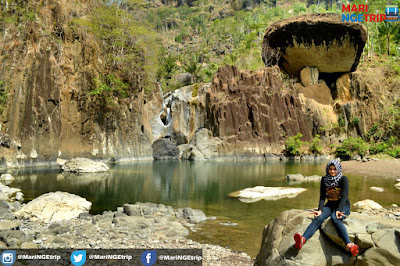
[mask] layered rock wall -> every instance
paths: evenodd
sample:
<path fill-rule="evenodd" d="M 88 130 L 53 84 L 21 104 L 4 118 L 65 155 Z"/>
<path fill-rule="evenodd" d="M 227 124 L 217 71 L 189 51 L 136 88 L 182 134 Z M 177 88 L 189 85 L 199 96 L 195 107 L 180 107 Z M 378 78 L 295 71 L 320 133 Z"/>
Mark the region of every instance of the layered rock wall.
<path fill-rule="evenodd" d="M 139 88 L 139 93 L 135 93 L 124 99 L 114 98 L 110 108 L 104 108 L 89 92 L 94 86 L 94 79 L 106 73 L 105 59 L 99 41 L 92 35 L 77 27 L 72 27 L 74 19 L 85 16 L 94 6 L 94 1 L 84 1 L 78 5 L 64 1 L 49 1 L 37 4 L 38 12 L 35 19 L 17 27 L 11 23 L 1 30 L 3 37 L 0 41 L 1 52 L 0 57 L 0 80 L 4 81 L 8 94 L 8 102 L 1 118 L 1 132 L 9 135 L 13 142 L 11 150 L 3 150 L 2 154 L 7 165 L 17 164 L 19 159 L 24 159 L 27 164 L 43 161 L 53 161 L 58 157 L 69 158 L 77 156 L 100 158 L 134 158 L 151 155 L 150 144 L 140 129 L 144 94 L 139 82 L 132 81 L 130 85 Z M 19 153 L 18 157 L 12 156 Z"/>
<path fill-rule="evenodd" d="M 206 108 L 207 112 L 206 127 L 212 131 L 214 135 L 227 142 L 232 152 L 244 154 L 248 152 L 261 154 L 267 152 L 280 152 L 284 141 L 287 137 L 302 133 L 304 141 L 309 141 L 319 132 L 319 128 L 335 121 L 335 116 L 328 116 L 333 110 L 331 105 L 322 105 L 298 95 L 287 87 L 278 68 L 274 67 L 267 68 L 255 73 L 240 72 L 236 67 L 227 66 L 219 69 L 207 94 L 206 101 Z"/>

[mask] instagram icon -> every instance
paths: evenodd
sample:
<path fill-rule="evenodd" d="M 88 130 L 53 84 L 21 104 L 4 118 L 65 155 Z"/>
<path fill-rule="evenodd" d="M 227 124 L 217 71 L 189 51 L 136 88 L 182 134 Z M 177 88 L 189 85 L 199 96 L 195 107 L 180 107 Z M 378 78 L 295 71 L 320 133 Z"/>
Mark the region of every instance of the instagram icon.
<path fill-rule="evenodd" d="M 9 250 L 2 252 L 0 260 L 2 264 L 6 266 L 10 266 L 14 264 L 16 259 L 16 251 L 12 250 Z"/>

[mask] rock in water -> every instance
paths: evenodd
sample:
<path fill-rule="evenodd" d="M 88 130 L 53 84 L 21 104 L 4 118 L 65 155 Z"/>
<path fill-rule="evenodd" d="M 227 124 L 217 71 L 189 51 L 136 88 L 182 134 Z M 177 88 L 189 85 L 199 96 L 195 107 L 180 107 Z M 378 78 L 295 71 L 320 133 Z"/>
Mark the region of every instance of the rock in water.
<path fill-rule="evenodd" d="M 320 73 L 327 73 L 348 72 L 355 71 L 367 39 L 366 29 L 359 23 L 346 23 L 341 21 L 341 16 L 337 14 L 309 14 L 275 22 L 266 29 L 262 46 L 262 58 L 266 66 L 277 64 L 290 75 L 298 75 L 303 68 L 310 66 L 317 68 Z"/>
<path fill-rule="evenodd" d="M 175 143 L 168 139 L 163 138 L 155 141 L 152 146 L 153 150 L 153 156 L 154 160 L 175 160 L 179 159 L 179 149 L 176 145 Z"/>
<path fill-rule="evenodd" d="M 246 203 L 250 203 L 258 201 L 262 199 L 267 200 L 275 200 L 287 197 L 291 198 L 296 196 L 307 189 L 302 188 L 282 187 L 269 187 L 257 186 L 252 188 L 247 188 L 239 191 L 233 192 L 228 195 L 231 197 L 237 197 L 241 201 Z"/>
<path fill-rule="evenodd" d="M 45 194 L 33 200 L 28 203 L 15 213 L 16 217 L 22 219 L 26 219 L 37 220 L 51 223 L 63 220 L 67 220 L 78 217 L 80 213 L 85 213 L 89 211 L 91 207 L 92 203 L 81 197 L 76 195 L 65 192 L 60 192 L 58 191 Z"/>
<path fill-rule="evenodd" d="M 378 187 L 370 187 L 370 190 L 377 192 L 384 192 L 384 188 Z"/>
<path fill-rule="evenodd" d="M 87 158 L 74 158 L 70 160 L 64 163 L 65 164 L 61 167 L 63 171 L 68 172 L 86 173 L 101 172 L 109 171 L 109 167 L 105 164 L 101 162 L 96 162 Z"/>

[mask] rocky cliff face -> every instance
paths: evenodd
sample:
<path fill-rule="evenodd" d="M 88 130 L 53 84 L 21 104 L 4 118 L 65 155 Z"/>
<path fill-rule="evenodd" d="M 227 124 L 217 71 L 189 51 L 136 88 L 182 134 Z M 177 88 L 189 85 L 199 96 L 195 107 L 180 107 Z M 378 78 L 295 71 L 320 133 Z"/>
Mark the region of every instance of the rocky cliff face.
<path fill-rule="evenodd" d="M 214 135 L 220 137 L 232 146 L 232 150 L 239 153 L 254 152 L 261 154 L 267 152 L 279 151 L 285 137 L 295 135 L 299 132 L 303 134 L 305 139 L 310 140 L 316 133 L 314 124 L 323 125 L 327 122 L 323 118 L 320 107 L 313 110 L 306 110 L 303 97 L 302 99 L 285 88 L 280 71 L 276 68 L 267 68 L 256 73 L 241 72 L 236 68 L 227 66 L 220 69 L 214 79 L 206 98 L 207 119 L 206 127 L 212 131 Z"/>
<path fill-rule="evenodd" d="M 96 97 L 88 92 L 95 87 L 94 80 L 107 73 L 106 58 L 101 44 L 95 36 L 73 25 L 73 19 L 83 17 L 93 8 L 96 1 L 81 1 L 79 5 L 65 1 L 48 0 L 40 2 L 30 1 L 37 10 L 33 19 L 8 24 L 0 30 L 0 80 L 9 95 L 0 121 L 0 153 L 4 164 L 10 166 L 55 161 L 57 157 L 68 158 L 79 156 L 101 159 L 127 159 L 151 157 L 152 151 L 151 145 L 160 138 L 170 138 L 175 145 L 188 145 L 181 149 L 181 158 L 209 158 L 221 156 L 261 156 L 270 152 L 282 152 L 285 138 L 302 132 L 304 141 L 310 141 L 318 133 L 327 145 L 346 135 L 365 136 L 375 121 L 382 116 L 384 108 L 399 98 L 399 80 L 387 82 L 387 74 L 379 69 L 364 69 L 329 77 L 319 75 L 319 68 L 305 68 L 301 70 L 301 78 L 287 79 L 276 65 L 256 72 L 239 71 L 236 67 L 226 66 L 219 69 L 211 84 L 198 84 L 185 87 L 164 96 L 160 87 L 149 96 L 144 95 L 142 77 L 137 73 L 128 80 L 132 91 L 125 97 L 111 97 L 106 105 L 100 103 Z M 205 144 L 212 143 L 212 147 Z"/>
<path fill-rule="evenodd" d="M 151 155 L 150 144 L 140 130 L 143 92 L 137 83 L 140 92 L 123 99 L 113 99 L 112 108 L 102 108 L 93 96 L 89 95 L 89 89 L 94 87 L 94 79 L 105 72 L 104 57 L 99 43 L 94 36 L 77 28 L 71 27 L 72 19 L 85 16 L 94 6 L 93 1 L 80 1 L 80 5 L 66 1 L 54 1 L 50 0 L 39 3 L 33 2 L 38 13 L 35 18 L 17 26 L 11 23 L 1 30 L 0 78 L 4 83 L 9 94 L 8 102 L 1 118 L 1 131 L 9 135 L 13 143 L 11 148 L 2 151 L 4 160 L 7 164 L 16 163 L 15 159 L 24 159 L 29 162 L 54 160 L 58 157 L 70 158 L 78 155 L 99 158 L 115 157 L 119 158 L 145 156 Z"/>

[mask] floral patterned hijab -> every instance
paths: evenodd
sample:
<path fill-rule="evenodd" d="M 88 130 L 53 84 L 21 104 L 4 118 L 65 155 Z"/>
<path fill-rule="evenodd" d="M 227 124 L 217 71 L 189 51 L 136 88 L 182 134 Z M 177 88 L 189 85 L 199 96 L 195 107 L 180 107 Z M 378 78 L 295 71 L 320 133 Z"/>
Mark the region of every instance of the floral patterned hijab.
<path fill-rule="evenodd" d="M 326 175 L 324 179 L 324 183 L 327 187 L 336 186 L 336 188 L 339 184 L 339 182 L 342 177 L 342 172 L 341 174 L 342 169 L 341 165 L 339 161 L 333 159 L 329 161 L 326 167 Z M 329 173 L 329 168 L 332 165 L 336 166 L 337 174 L 336 176 L 331 176 Z"/>

